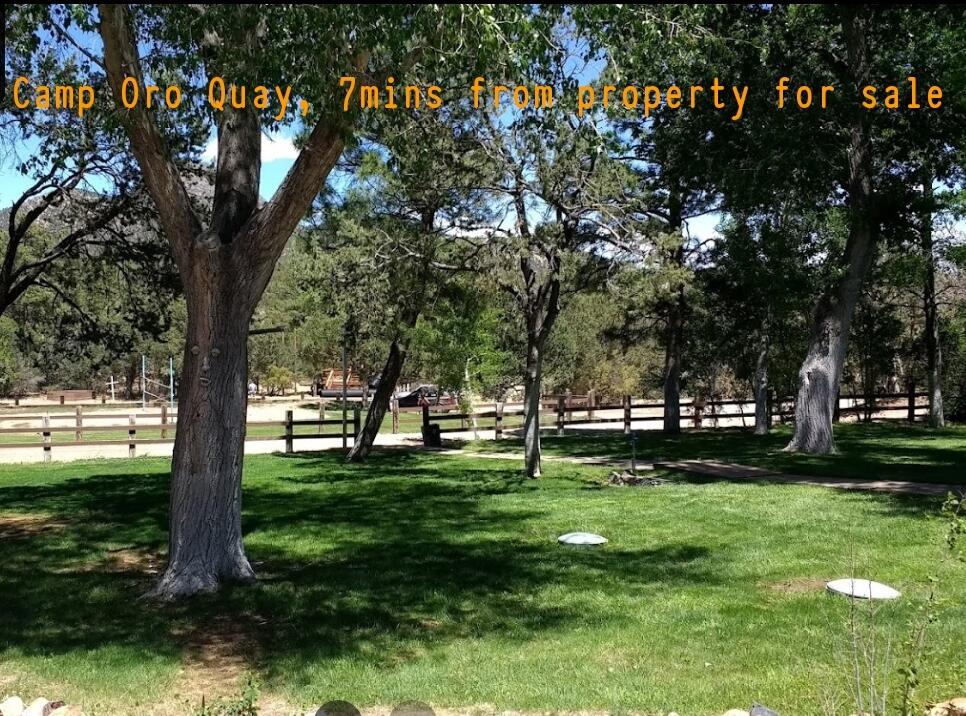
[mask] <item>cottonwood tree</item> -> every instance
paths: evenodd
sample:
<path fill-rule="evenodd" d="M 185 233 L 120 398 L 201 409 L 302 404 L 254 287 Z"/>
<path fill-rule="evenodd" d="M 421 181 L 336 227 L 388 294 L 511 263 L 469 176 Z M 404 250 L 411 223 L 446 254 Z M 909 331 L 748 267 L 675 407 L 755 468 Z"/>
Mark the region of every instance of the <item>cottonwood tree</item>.
<path fill-rule="evenodd" d="M 932 173 L 927 167 L 922 174 L 922 198 L 927 205 L 922 208 L 920 223 L 920 241 L 923 264 L 923 278 L 922 285 L 924 322 L 923 337 L 926 351 L 927 387 L 929 406 L 927 422 L 931 427 L 940 428 L 945 426 L 945 419 L 942 396 L 942 360 L 936 292 L 936 251 L 933 237 L 934 207 L 928 205 L 933 203 L 934 193 Z"/>
<path fill-rule="evenodd" d="M 690 237 L 687 221 L 718 209 L 711 162 L 696 152 L 721 125 L 730 121 L 728 115 L 705 104 L 682 111 L 664 103 L 644 119 L 640 116 L 628 118 L 629 113 L 615 102 L 610 116 L 620 126 L 621 157 L 636 174 L 640 185 L 638 191 L 648 199 L 639 205 L 651 268 L 662 273 L 664 287 L 654 307 L 663 322 L 664 364 L 662 380 L 664 403 L 663 429 L 667 434 L 680 432 L 680 396 L 688 317 L 691 276 L 705 244 Z M 725 40 L 710 33 L 704 26 L 709 21 L 702 10 L 680 5 L 658 7 L 626 6 L 583 9 L 578 13 L 591 41 L 590 51 L 604 56 L 609 62 L 597 85 L 612 84 L 618 87 L 640 83 L 642 78 L 660 87 L 699 85 L 721 70 L 713 69 L 721 58 Z M 735 12 L 722 8 L 722 15 L 734 16 Z"/>
<path fill-rule="evenodd" d="M 917 239 L 917 247 L 920 259 L 918 290 L 923 315 L 922 342 L 925 355 L 926 387 L 928 398 L 927 424 L 931 427 L 942 428 L 947 423 L 943 397 L 943 388 L 946 364 L 942 350 L 943 318 L 941 310 L 944 276 L 944 264 L 949 265 L 945 258 L 951 247 L 951 226 L 955 221 L 958 191 L 935 187 L 932 170 L 925 165 L 921 171 L 920 201 L 913 206 L 915 215 L 911 222 L 911 232 Z"/>
<path fill-rule="evenodd" d="M 143 88 L 147 80 L 178 76 L 186 96 L 204 97 L 204 82 L 217 74 L 234 86 L 291 85 L 309 104 L 300 153 L 276 193 L 264 203 L 259 202 L 261 130 L 297 121 L 294 106 L 280 120 L 277 107 L 261 110 L 250 103 L 208 115 L 218 134 L 214 197 L 208 213 L 199 212 L 190 203 L 180 167 L 184 157 L 157 119 L 165 114 L 142 105 L 117 110 L 177 263 L 184 288 L 188 317 L 172 475 L 168 565 L 153 593 L 166 600 L 214 590 L 225 582 L 250 582 L 255 576 L 243 547 L 241 525 L 241 476 L 245 431 L 248 324 L 282 250 L 324 184 L 350 136 L 352 115 L 342 113 L 339 76 L 382 78 L 402 75 L 407 68 L 429 65 L 428 76 L 459 63 L 465 72 L 464 42 L 472 37 L 479 61 L 505 47 L 504 28 L 496 16 L 502 13 L 524 22 L 521 10 L 455 6 L 429 8 L 352 5 L 322 6 L 151 6 L 99 5 L 98 28 L 103 44 L 103 61 L 116 104 L 128 77 Z"/>
<path fill-rule="evenodd" d="M 838 389 L 847 350 L 851 321 L 865 279 L 874 260 L 883 225 L 905 206 L 888 199 L 904 193 L 892 189 L 897 177 L 906 184 L 914 173 L 895 169 L 909 164 L 921 152 L 936 160 L 949 154 L 949 143 L 958 141 L 959 131 L 949 123 L 950 115 L 937 119 L 908 110 L 870 112 L 855 105 L 843 110 L 839 121 L 845 143 L 840 186 L 848 197 L 849 235 L 841 255 L 841 272 L 817 302 L 813 316 L 810 346 L 801 369 L 796 406 L 795 434 L 786 449 L 814 453 L 834 452 L 832 424 L 838 401 Z M 941 33 L 950 20 L 940 13 L 911 14 L 908 8 L 878 10 L 860 6 L 843 6 L 836 9 L 838 28 L 831 27 L 817 53 L 827 64 L 838 85 L 856 96 L 877 77 L 890 76 L 898 65 L 913 66 L 940 84 L 940 66 L 930 47 L 898 31 L 914 18 L 932 33 Z M 952 165 L 943 161 L 944 168 L 952 172 Z"/>
<path fill-rule="evenodd" d="M 699 294 L 704 311 L 699 340 L 709 361 L 714 354 L 729 361 L 736 376 L 750 381 L 754 401 L 754 434 L 767 434 L 771 426 L 771 398 L 775 385 L 781 391 L 789 389 L 784 368 L 793 360 L 792 351 L 798 351 L 803 338 L 815 278 L 807 267 L 815 261 L 817 248 L 811 237 L 816 230 L 814 214 L 786 210 L 768 215 L 732 216 L 722 227 L 722 236 L 708 252 L 708 266 L 698 272 Z"/>
<path fill-rule="evenodd" d="M 907 206 L 897 206 L 891 199 L 905 195 L 895 185 L 907 184 L 925 159 L 942 164 L 937 181 L 954 176 L 959 172 L 949 160 L 961 138 L 960 101 L 952 94 L 942 111 L 910 110 L 882 105 L 882 85 L 897 82 L 896 68 L 913 68 L 921 84 L 961 86 L 961 63 L 946 63 L 954 43 L 949 38 L 961 37 L 960 9 L 873 8 L 866 6 L 772 6 L 656 9 L 641 11 L 666 23 L 673 13 L 675 41 L 666 43 L 664 52 L 641 52 L 657 33 L 645 22 L 623 24 L 642 39 L 630 52 L 660 58 L 660 63 L 690 79 L 695 67 L 707 66 L 706 76 L 724 76 L 755 88 L 774 88 L 777 68 L 796 68 L 812 87 L 836 86 L 834 97 L 826 108 L 799 109 L 792 101 L 777 109 L 774 91 L 760 90 L 752 94 L 742 120 L 730 122 L 722 115 L 697 142 L 713 191 L 723 197 L 723 209 L 775 206 L 772 197 L 784 193 L 801 205 L 846 212 L 849 228 L 844 243 L 828 253 L 828 282 L 815 305 L 807 354 L 799 372 L 795 433 L 787 449 L 821 453 L 834 450 L 832 425 L 854 308 L 880 239 L 882 225 Z M 872 111 L 861 106 L 863 87 L 878 84 L 880 103 Z M 912 23 L 921 31 L 909 34 Z"/>
<path fill-rule="evenodd" d="M 566 296 L 597 280 L 597 273 L 608 266 L 593 250 L 621 235 L 631 192 L 631 179 L 624 166 L 612 159 L 613 141 L 593 123 L 551 114 L 536 122 L 523 117 L 520 122 L 491 121 L 489 133 L 481 137 L 481 147 L 488 157 L 493 179 L 489 188 L 496 202 L 505 206 L 506 220 L 492 232 L 492 247 L 500 286 L 514 299 L 523 320 L 526 336 L 526 352 L 523 371 L 525 471 L 530 479 L 541 476 L 541 456 L 539 419 L 545 349 Z M 569 261 L 582 266 L 573 272 L 574 282 L 566 286 L 564 267 Z"/>
<path fill-rule="evenodd" d="M 356 296 L 357 304 L 346 309 L 361 314 L 358 323 L 374 330 L 388 345 L 365 421 L 347 457 L 351 461 L 363 461 L 370 453 L 406 362 L 412 333 L 418 321 L 435 304 L 450 281 L 460 273 L 473 270 L 472 260 L 481 246 L 466 236 L 466 226 L 484 211 L 478 190 L 472 190 L 472 155 L 460 150 L 460 122 L 447 113 L 400 118 L 389 127 L 382 126 L 378 144 L 369 139 L 358 152 L 347 158 L 346 164 L 356 164 L 348 190 L 335 206 L 327 206 L 321 211 L 318 241 L 345 256 L 343 263 L 357 267 L 354 273 L 363 277 L 360 287 L 346 287 L 350 296 Z M 380 305 L 381 311 L 373 312 L 372 305 Z"/>

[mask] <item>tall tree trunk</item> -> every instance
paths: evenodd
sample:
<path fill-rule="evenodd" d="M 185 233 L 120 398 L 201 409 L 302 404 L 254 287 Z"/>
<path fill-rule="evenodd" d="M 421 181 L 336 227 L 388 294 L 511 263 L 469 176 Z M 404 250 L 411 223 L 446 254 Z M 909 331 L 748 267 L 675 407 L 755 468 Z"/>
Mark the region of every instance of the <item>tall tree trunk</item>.
<path fill-rule="evenodd" d="M 845 272 L 842 278 L 821 296 L 814 312 L 809 349 L 799 372 L 799 385 L 795 408 L 795 433 L 785 450 L 827 455 L 835 450 L 832 426 L 840 379 L 847 350 L 851 322 L 864 279 L 873 260 L 878 236 L 878 226 L 872 182 L 871 153 L 867 115 L 857 114 L 850 129 L 849 160 L 849 234 L 844 252 Z M 857 90 L 868 83 L 869 70 L 866 52 L 865 17 L 858 14 L 865 11 L 855 6 L 843 6 L 843 32 L 850 78 Z"/>
<path fill-rule="evenodd" d="M 759 347 L 754 380 L 755 423 L 754 434 L 759 435 L 767 435 L 771 426 L 771 413 L 769 403 L 769 358 L 770 342 L 767 322 L 762 328 L 759 338 Z"/>
<path fill-rule="evenodd" d="M 525 469 L 527 478 L 538 478 L 541 474 L 541 453 L 539 415 L 541 404 L 542 378 L 542 346 L 538 337 L 530 336 L 528 340 L 527 358 L 524 379 L 524 431 Z"/>
<path fill-rule="evenodd" d="M 370 403 L 365 422 L 360 434 L 355 440 L 346 460 L 351 462 L 360 462 L 366 459 L 371 452 L 382 423 L 389 408 L 391 400 L 403 368 L 407 353 L 401 339 L 397 338 L 390 345 L 387 360 L 380 375 L 380 379 Z"/>
<path fill-rule="evenodd" d="M 119 115 L 180 272 L 188 311 L 187 341 L 180 385 L 177 432 L 172 463 L 169 564 L 154 593 L 163 598 L 174 598 L 217 589 L 221 581 L 249 581 L 255 577 L 243 549 L 241 535 L 241 483 L 247 404 L 247 335 L 252 312 L 266 287 L 287 240 L 296 229 L 341 154 L 347 127 L 325 120 L 314 126 L 288 173 L 270 201 L 259 207 L 261 121 L 256 108 L 228 109 L 219 116 L 214 194 L 208 222 L 198 215 L 174 157 L 147 106 L 139 104 Z M 131 10 L 124 4 L 99 4 L 99 31 L 104 47 L 104 66 L 114 99 L 120 97 L 127 77 L 145 85 Z M 248 32 L 224 39 L 255 49 L 261 41 L 261 32 Z M 365 68 L 370 54 L 360 49 L 352 60 L 358 72 Z M 223 74 L 224 67 L 206 66 L 208 75 Z M 221 36 L 204 36 L 202 43 L 222 42 Z M 246 9 L 235 7 L 241 17 Z"/>
<path fill-rule="evenodd" d="M 664 402 L 663 429 L 664 433 L 675 434 L 680 432 L 680 377 L 684 322 L 684 297 L 683 290 L 672 301 L 668 308 L 666 334 L 664 374 Z"/>
<path fill-rule="evenodd" d="M 473 431 L 474 439 L 479 439 L 479 432 L 478 419 L 475 410 L 475 403 L 473 396 L 471 385 L 471 379 L 469 367 L 471 358 L 467 358 L 464 364 L 463 385 L 461 393 L 461 403 L 462 411 L 470 415 L 471 426 Z"/>
<path fill-rule="evenodd" d="M 676 434 L 680 432 L 680 379 L 684 337 L 685 294 L 683 285 L 677 289 L 668 306 L 665 346 L 664 385 L 663 391 L 664 399 L 663 432 L 667 434 Z M 683 225 L 681 196 L 673 190 L 670 194 L 668 213 L 669 217 L 668 228 L 670 232 L 681 233 Z M 684 237 L 682 233 L 679 243 L 673 252 L 671 259 L 676 269 L 683 268 L 685 261 Z"/>
<path fill-rule="evenodd" d="M 923 173 L 923 197 L 926 203 L 922 218 L 921 235 L 922 250 L 925 267 L 923 292 L 925 321 L 924 336 L 927 364 L 927 386 L 929 403 L 928 426 L 935 428 L 945 427 L 942 393 L 942 360 L 935 286 L 935 259 L 933 241 L 932 172 L 927 169 Z"/>
<path fill-rule="evenodd" d="M 243 549 L 241 522 L 241 482 L 247 410 L 247 354 L 248 326 L 255 303 L 239 299 L 239 288 L 245 281 L 219 253 L 209 255 L 209 267 L 202 257 L 192 271 L 194 281 L 186 285 L 188 316 L 186 342 L 178 401 L 177 429 L 172 462 L 170 505 L 169 563 L 153 594 L 166 600 L 217 590 L 222 582 L 251 582 L 255 576 Z"/>
<path fill-rule="evenodd" d="M 134 389 L 134 384 L 137 377 L 137 372 L 139 364 L 137 357 L 132 356 L 128 363 L 125 378 L 125 399 L 129 401 L 133 401 L 135 396 Z"/>

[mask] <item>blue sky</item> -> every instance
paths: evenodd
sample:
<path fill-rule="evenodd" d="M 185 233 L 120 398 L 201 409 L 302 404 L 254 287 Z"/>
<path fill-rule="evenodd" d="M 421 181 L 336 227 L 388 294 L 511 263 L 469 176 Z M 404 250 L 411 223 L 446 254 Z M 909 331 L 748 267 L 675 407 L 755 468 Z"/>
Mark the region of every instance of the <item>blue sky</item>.
<path fill-rule="evenodd" d="M 269 135 L 263 132 L 261 148 L 262 164 L 260 195 L 267 200 L 273 195 L 292 165 L 298 153 L 291 139 L 299 129 L 296 127 L 288 127 L 276 134 Z M 42 149 L 35 139 L 16 147 L 12 156 L 0 157 L 0 207 L 7 207 L 34 181 L 16 171 L 18 160 L 37 154 Z M 607 64 L 602 57 L 586 62 L 580 58 L 583 50 L 573 45 L 570 49 L 570 56 L 565 65 L 565 73 L 574 75 L 581 84 L 590 83 L 598 78 Z M 692 237 L 706 238 L 714 233 L 714 228 L 720 221 L 719 214 L 710 214 L 699 217 L 688 222 Z M 80 32 L 73 27 L 70 34 L 75 41 L 93 54 L 99 55 L 101 51 L 100 39 L 96 34 Z M 203 154 L 203 160 L 214 163 L 216 157 L 216 146 L 214 131 Z M 94 189 L 104 188 L 93 185 Z"/>
<path fill-rule="evenodd" d="M 263 133 L 262 142 L 262 157 L 263 163 L 260 190 L 263 197 L 271 197 L 292 164 L 297 153 L 290 137 L 283 135 L 269 136 Z M 23 191 L 33 183 L 32 179 L 16 171 L 17 157 L 24 158 L 37 154 L 40 149 L 39 144 L 35 139 L 19 144 L 15 151 L 15 156 L 5 157 L 0 165 L 0 207 L 7 207 L 21 195 Z M 213 137 L 205 150 L 204 159 L 214 163 L 216 149 Z"/>

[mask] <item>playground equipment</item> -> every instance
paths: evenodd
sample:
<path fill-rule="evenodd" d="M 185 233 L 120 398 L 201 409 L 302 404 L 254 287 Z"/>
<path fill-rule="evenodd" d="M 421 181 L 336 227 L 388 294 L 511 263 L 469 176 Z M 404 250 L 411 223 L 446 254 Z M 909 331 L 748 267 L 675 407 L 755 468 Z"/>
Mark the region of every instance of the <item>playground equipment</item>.
<path fill-rule="evenodd" d="M 141 372 L 142 404 L 142 408 L 146 408 L 149 402 L 155 400 L 162 401 L 167 400 L 171 408 L 175 408 L 175 380 L 173 364 L 173 357 L 169 357 L 168 374 L 168 379 L 167 383 L 148 377 L 146 356 L 142 353 Z M 113 376 L 112 378 L 112 400 L 113 398 Z"/>

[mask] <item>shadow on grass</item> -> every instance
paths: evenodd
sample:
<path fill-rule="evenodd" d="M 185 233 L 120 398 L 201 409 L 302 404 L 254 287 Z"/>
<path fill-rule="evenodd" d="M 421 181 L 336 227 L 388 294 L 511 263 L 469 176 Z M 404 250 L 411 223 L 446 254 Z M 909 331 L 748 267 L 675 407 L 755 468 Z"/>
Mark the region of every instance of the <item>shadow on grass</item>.
<path fill-rule="evenodd" d="M 375 455 L 367 466 L 345 465 L 338 454 L 298 454 L 285 461 L 281 477 L 277 458 L 253 460 L 245 479 L 244 522 L 249 555 L 261 577 L 260 584 L 170 607 L 139 601 L 161 563 L 166 536 L 167 476 L 163 467 L 126 474 L 95 474 L 34 485 L 0 487 L 0 515 L 33 514 L 36 518 L 1 539 L 0 650 L 32 655 L 81 654 L 114 644 L 149 655 L 180 659 L 187 635 L 202 633 L 213 623 L 243 624 L 246 639 L 258 646 L 243 656 L 270 683 L 274 675 L 290 681 L 322 659 L 361 657 L 374 666 L 397 664 L 426 649 L 456 639 L 497 634 L 502 639 L 531 640 L 548 630 L 599 622 L 599 616 L 583 608 L 578 597 L 606 583 L 613 593 L 636 592 L 645 584 L 716 583 L 722 556 L 702 545 L 672 541 L 655 549 L 579 551 L 559 547 L 550 536 L 528 534 L 523 527 L 541 508 L 482 499 L 488 496 L 537 489 L 510 466 L 415 455 Z M 533 599 L 533 594 L 549 586 L 561 586 L 576 597 L 549 605 Z M 110 555 L 123 552 L 129 559 L 111 562 Z"/>
<path fill-rule="evenodd" d="M 900 480 L 966 485 L 966 428 L 957 427 L 935 430 L 919 425 L 896 423 L 870 423 L 866 424 L 838 424 L 835 429 L 838 454 L 818 456 L 782 452 L 792 433 L 788 426 L 779 426 L 766 436 L 756 436 L 750 429 L 734 428 L 688 430 L 678 435 L 665 435 L 659 431 L 636 431 L 636 455 L 641 461 L 666 461 L 705 459 L 771 468 L 785 473 L 818 476 Z M 632 449 L 629 437 L 613 431 L 577 431 L 563 438 L 547 434 L 541 440 L 547 455 L 600 456 L 629 459 Z M 490 451 L 518 452 L 522 450 L 522 441 L 512 438 L 497 442 L 462 443 L 467 448 Z"/>

